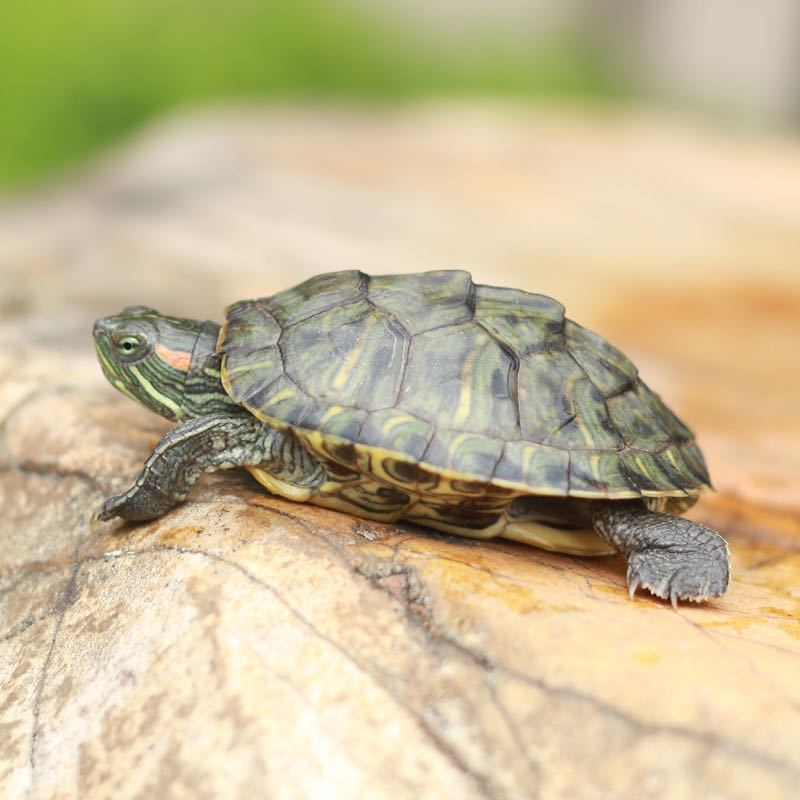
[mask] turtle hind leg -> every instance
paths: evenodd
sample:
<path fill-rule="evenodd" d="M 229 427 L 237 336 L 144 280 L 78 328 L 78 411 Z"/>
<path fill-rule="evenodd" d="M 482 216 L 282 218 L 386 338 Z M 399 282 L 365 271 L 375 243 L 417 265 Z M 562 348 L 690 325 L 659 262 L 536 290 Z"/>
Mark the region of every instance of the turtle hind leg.
<path fill-rule="evenodd" d="M 698 602 L 725 594 L 729 580 L 729 552 L 726 542 L 718 533 L 703 525 L 684 518 L 647 510 L 641 501 L 598 501 L 592 505 L 593 524 L 599 536 L 626 556 L 628 564 L 627 577 L 631 598 L 640 585 L 656 596 L 670 600 L 675 607 L 678 599 Z"/>

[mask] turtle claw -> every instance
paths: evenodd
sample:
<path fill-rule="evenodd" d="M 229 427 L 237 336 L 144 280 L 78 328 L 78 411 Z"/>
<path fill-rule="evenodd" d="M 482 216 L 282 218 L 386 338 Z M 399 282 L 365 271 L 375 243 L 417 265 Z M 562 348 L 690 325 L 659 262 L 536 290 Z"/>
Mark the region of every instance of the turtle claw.
<path fill-rule="evenodd" d="M 99 526 L 103 523 L 109 521 L 119 514 L 116 509 L 121 505 L 119 495 L 107 499 L 97 508 L 90 518 L 89 525 L 90 532 L 94 533 Z"/>
<path fill-rule="evenodd" d="M 135 520 L 150 519 L 153 515 L 148 513 L 146 507 L 143 512 L 141 499 L 147 500 L 136 486 L 124 492 L 107 498 L 95 511 L 90 519 L 89 527 L 91 532 L 95 531 L 100 524 L 110 521 L 117 517 L 126 520 Z"/>
<path fill-rule="evenodd" d="M 629 592 L 632 600 L 636 589 L 641 586 L 652 594 L 669 602 L 677 610 L 679 601 L 701 602 L 711 597 L 723 596 L 727 587 L 728 579 L 727 547 L 723 557 L 701 557 L 699 553 L 694 553 L 695 559 L 686 564 L 686 552 L 680 549 L 672 551 L 668 548 L 654 548 L 632 554 L 629 558 L 628 578 L 629 582 Z"/>
<path fill-rule="evenodd" d="M 726 542 L 717 532 L 697 522 L 663 513 L 649 511 L 640 503 L 615 503 L 610 501 L 593 505 L 593 520 L 596 531 L 603 539 L 628 557 L 627 578 L 631 600 L 639 587 L 646 589 L 652 594 L 670 602 L 675 608 L 680 601 L 701 602 L 709 598 L 723 596 L 728 586 L 730 571 L 730 557 Z"/>
<path fill-rule="evenodd" d="M 92 514 L 89 523 L 89 527 L 90 533 L 94 534 L 99 526 L 103 521 L 101 518 L 102 506 Z"/>

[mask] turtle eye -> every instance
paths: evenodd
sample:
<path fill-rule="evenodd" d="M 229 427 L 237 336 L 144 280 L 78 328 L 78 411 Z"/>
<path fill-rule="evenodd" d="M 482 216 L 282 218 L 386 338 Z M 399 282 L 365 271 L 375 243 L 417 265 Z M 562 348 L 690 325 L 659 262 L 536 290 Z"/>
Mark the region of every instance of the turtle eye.
<path fill-rule="evenodd" d="M 137 354 L 141 346 L 141 342 L 139 338 L 134 336 L 124 336 L 115 342 L 118 352 L 122 357 L 131 358 Z"/>

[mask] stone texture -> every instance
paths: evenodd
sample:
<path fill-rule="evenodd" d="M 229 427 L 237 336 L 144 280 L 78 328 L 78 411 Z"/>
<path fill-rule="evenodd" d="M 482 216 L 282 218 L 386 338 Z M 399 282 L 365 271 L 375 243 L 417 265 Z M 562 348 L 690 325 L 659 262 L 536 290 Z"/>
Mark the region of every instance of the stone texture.
<path fill-rule="evenodd" d="M 338 115 L 307 110 L 208 114 L 165 122 L 89 171 L 0 207 L 0 796 L 11 798 L 616 798 L 781 798 L 792 796 L 800 778 L 800 447 L 798 350 L 800 335 L 800 146 L 734 138 L 640 117 L 446 107 Z M 691 516 L 722 531 L 732 544 L 733 584 L 725 599 L 673 609 L 645 595 L 628 601 L 621 558 L 578 559 L 497 540 L 481 544 L 406 525 L 384 526 L 270 497 L 244 473 L 210 476 L 182 507 L 153 523 L 88 530 L 87 517 L 104 497 L 127 486 L 167 425 L 112 390 L 94 363 L 89 332 L 93 318 L 141 302 L 175 313 L 219 318 L 227 302 L 273 292 L 316 272 L 350 266 L 381 272 L 463 266 L 479 280 L 551 293 L 565 303 L 569 317 L 601 332 L 634 359 L 644 377 L 697 431 L 719 493 L 702 499 Z"/>

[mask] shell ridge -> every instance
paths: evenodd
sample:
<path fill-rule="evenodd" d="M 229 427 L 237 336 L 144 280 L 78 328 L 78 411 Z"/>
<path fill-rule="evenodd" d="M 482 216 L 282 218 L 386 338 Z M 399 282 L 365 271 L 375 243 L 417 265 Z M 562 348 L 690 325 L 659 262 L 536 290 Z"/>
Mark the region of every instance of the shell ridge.
<path fill-rule="evenodd" d="M 359 270 L 352 269 L 316 275 L 292 287 L 260 299 L 283 328 L 288 328 L 317 314 L 362 298 L 364 293 L 364 273 Z M 310 306 L 312 312 L 304 311 Z M 337 288 L 336 283 L 345 284 Z"/>
<path fill-rule="evenodd" d="M 412 339 L 418 335 L 425 334 L 435 331 L 441 330 L 448 327 L 453 327 L 465 324 L 469 324 L 473 320 L 464 320 L 457 322 L 450 321 L 436 325 L 414 334 L 408 333 Z M 387 311 L 382 313 L 387 313 L 387 317 L 388 315 Z"/>
<path fill-rule="evenodd" d="M 515 344 L 513 338 L 509 339 L 507 331 L 501 331 L 492 319 L 493 312 L 498 312 L 503 305 L 507 306 L 512 305 L 508 298 L 502 300 L 485 293 L 481 296 L 480 289 L 490 289 L 496 291 L 504 291 L 494 287 L 478 286 L 476 296 L 482 300 L 482 306 L 476 309 L 476 320 L 499 341 L 515 351 L 519 351 L 519 357 L 524 357 L 542 352 L 561 352 L 567 344 L 565 329 L 567 320 L 564 315 L 564 306 L 545 295 L 536 295 L 515 289 L 516 294 L 528 297 L 542 298 L 553 304 L 557 315 L 548 314 L 541 310 L 533 310 L 522 306 L 517 299 L 510 309 L 506 308 L 505 312 L 507 321 L 511 318 L 532 318 L 541 322 L 541 328 L 537 333 L 537 337 L 534 341 L 521 343 L 524 347 Z"/>
<path fill-rule="evenodd" d="M 267 324 L 271 323 L 279 332 L 279 339 L 283 329 L 274 316 L 266 307 L 262 299 L 252 299 L 237 302 L 228 306 L 226 310 L 226 319 L 221 328 L 217 350 L 220 355 L 227 355 L 233 346 L 230 341 L 229 330 L 244 329 L 252 329 L 256 327 L 253 323 L 245 324 L 236 319 L 237 312 L 244 312 L 247 307 L 256 311 L 262 316 L 266 318 Z M 257 349 L 263 349 L 262 345 Z"/>
<path fill-rule="evenodd" d="M 476 315 L 477 295 L 477 288 L 475 283 L 472 278 L 472 276 L 467 273 L 469 277 L 469 285 L 466 298 L 465 299 L 465 304 L 470 311 L 471 319 L 474 320 Z"/>
<path fill-rule="evenodd" d="M 344 302 L 338 303 L 328 308 L 324 308 L 317 311 L 287 325 L 281 325 L 281 331 L 279 339 L 291 328 L 315 319 L 319 316 L 330 312 L 332 308 L 344 308 L 351 305 L 367 301 L 369 303 L 368 298 L 358 296 Z"/>
<path fill-rule="evenodd" d="M 616 398 L 627 392 L 635 392 L 638 388 L 640 384 L 638 373 L 636 379 L 627 383 L 623 383 L 620 387 L 607 393 L 601 393 L 605 401 Z"/>

